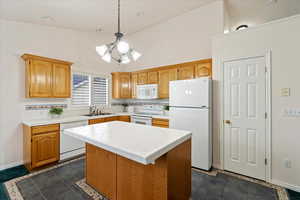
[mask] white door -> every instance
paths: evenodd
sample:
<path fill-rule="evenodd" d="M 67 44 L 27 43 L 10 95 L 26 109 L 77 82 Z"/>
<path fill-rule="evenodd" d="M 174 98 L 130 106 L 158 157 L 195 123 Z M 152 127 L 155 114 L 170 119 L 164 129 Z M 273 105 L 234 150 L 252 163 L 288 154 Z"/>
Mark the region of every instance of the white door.
<path fill-rule="evenodd" d="M 189 108 L 179 107 L 171 107 L 169 115 L 170 117 L 170 127 L 175 129 L 191 131 L 192 133 L 192 166 L 201 169 L 208 170 L 211 168 L 212 160 L 212 138 L 211 134 L 210 113 L 210 109 Z"/>
<path fill-rule="evenodd" d="M 171 81 L 170 84 L 169 90 L 170 106 L 191 107 L 210 107 L 210 92 L 211 82 L 210 78 L 206 77 L 204 78 L 193 79 L 187 80 L 183 80 Z"/>
<path fill-rule="evenodd" d="M 241 174 L 259 179 L 265 180 L 265 172 L 266 168 L 265 164 L 266 152 L 265 148 L 266 134 L 266 86 L 265 57 L 255 57 L 257 58 L 244 59 L 236 61 L 225 62 L 224 67 L 224 140 L 224 168 L 226 170 Z"/>

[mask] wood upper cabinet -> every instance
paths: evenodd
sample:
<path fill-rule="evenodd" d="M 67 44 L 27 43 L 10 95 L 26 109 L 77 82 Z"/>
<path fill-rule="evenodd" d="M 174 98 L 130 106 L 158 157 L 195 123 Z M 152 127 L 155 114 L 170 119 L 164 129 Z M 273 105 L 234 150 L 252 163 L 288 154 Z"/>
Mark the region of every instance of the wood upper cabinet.
<path fill-rule="evenodd" d="M 210 62 L 206 63 L 202 63 L 198 64 L 195 65 L 195 76 L 196 78 L 201 77 L 207 77 L 207 76 L 211 77 L 212 75 L 212 63 Z"/>
<path fill-rule="evenodd" d="M 37 126 L 31 127 L 24 125 L 23 128 L 23 156 L 24 164 L 29 171 L 35 168 L 40 167 L 53 162 L 59 161 L 60 157 L 60 124 L 51 124 L 49 125 Z"/>
<path fill-rule="evenodd" d="M 138 74 L 138 83 L 139 85 L 148 84 L 148 73 L 146 72 L 141 72 L 139 73 Z"/>
<path fill-rule="evenodd" d="M 25 54 L 21 57 L 25 60 L 26 68 L 26 76 L 25 80 L 26 98 L 71 98 L 71 86 L 70 88 L 71 80 L 71 67 L 72 63 L 65 61 L 58 60 L 44 57 L 37 56 L 29 54 Z"/>
<path fill-rule="evenodd" d="M 181 80 L 192 79 L 196 76 L 194 76 L 194 72 L 195 70 L 194 65 L 190 64 L 191 65 L 185 65 L 178 68 L 178 80 Z"/>
<path fill-rule="evenodd" d="M 138 84 L 138 74 L 136 73 L 132 73 L 131 76 L 131 86 L 132 98 L 137 98 L 137 87 L 136 87 Z"/>
<path fill-rule="evenodd" d="M 52 96 L 52 77 L 53 71 L 52 64 L 48 62 L 40 60 L 31 60 L 33 61 L 29 62 L 26 68 L 26 75 L 27 95 L 28 97 L 47 98 L 53 97 Z"/>
<path fill-rule="evenodd" d="M 122 99 L 131 98 L 131 74 L 128 72 L 115 72 L 113 73 L 112 74 L 112 86 L 113 90 L 112 93 L 112 97 L 115 99 Z"/>
<path fill-rule="evenodd" d="M 159 98 L 169 98 L 169 82 L 173 80 L 177 80 L 177 68 L 173 69 L 162 70 L 158 72 L 159 76 L 158 74 L 159 80 L 158 84 L 159 92 Z"/>
<path fill-rule="evenodd" d="M 53 96 L 57 98 L 67 98 L 71 96 L 70 82 L 71 78 L 71 74 L 70 67 L 69 65 L 61 64 L 53 64 Z"/>
<path fill-rule="evenodd" d="M 158 82 L 158 71 L 151 71 L 153 72 L 148 72 L 148 83 L 146 84 L 157 84 Z"/>

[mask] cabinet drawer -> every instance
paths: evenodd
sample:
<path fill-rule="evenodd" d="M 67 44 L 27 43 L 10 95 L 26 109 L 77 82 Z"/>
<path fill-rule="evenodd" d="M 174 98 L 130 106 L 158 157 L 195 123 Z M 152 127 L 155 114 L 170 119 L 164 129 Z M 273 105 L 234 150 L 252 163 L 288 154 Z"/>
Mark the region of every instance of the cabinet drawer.
<path fill-rule="evenodd" d="M 93 119 L 89 120 L 89 125 L 101 123 L 105 122 L 105 118 L 96 118 L 98 119 Z"/>
<path fill-rule="evenodd" d="M 152 125 L 154 126 L 165 127 L 169 127 L 169 120 L 167 119 L 163 119 L 153 118 L 152 121 Z"/>
<path fill-rule="evenodd" d="M 117 120 L 125 122 L 130 122 L 130 116 L 119 116 L 119 119 Z"/>
<path fill-rule="evenodd" d="M 33 136 L 34 135 L 43 133 L 52 132 L 59 131 L 60 129 L 60 128 L 59 124 L 52 124 L 50 125 L 37 126 L 31 128 L 33 129 L 31 131 Z"/>
<path fill-rule="evenodd" d="M 119 120 L 119 117 L 117 116 L 113 116 L 115 117 L 109 117 L 105 118 L 105 122 L 115 121 Z"/>

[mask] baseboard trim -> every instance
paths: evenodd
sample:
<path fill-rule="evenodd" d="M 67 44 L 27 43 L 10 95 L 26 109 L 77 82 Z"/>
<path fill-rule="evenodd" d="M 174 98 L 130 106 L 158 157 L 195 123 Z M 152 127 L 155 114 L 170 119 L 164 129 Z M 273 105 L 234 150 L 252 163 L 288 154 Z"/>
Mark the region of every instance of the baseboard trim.
<path fill-rule="evenodd" d="M 298 192 L 300 192 L 300 186 L 292 185 L 288 183 L 277 180 L 272 179 L 271 182 L 272 184 L 284 187 L 285 188 Z"/>
<path fill-rule="evenodd" d="M 11 168 L 22 165 L 25 163 L 22 161 L 16 161 L 18 162 L 14 162 L 6 164 L 0 165 L 0 170 L 3 170 Z"/>

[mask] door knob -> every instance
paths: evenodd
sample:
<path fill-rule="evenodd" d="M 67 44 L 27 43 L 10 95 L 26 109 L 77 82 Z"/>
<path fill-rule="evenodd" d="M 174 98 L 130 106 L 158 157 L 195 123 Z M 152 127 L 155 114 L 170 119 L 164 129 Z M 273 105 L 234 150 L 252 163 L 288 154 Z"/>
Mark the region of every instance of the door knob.
<path fill-rule="evenodd" d="M 231 121 L 229 120 L 224 120 L 224 123 L 229 124 L 231 124 Z"/>

